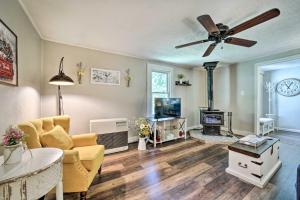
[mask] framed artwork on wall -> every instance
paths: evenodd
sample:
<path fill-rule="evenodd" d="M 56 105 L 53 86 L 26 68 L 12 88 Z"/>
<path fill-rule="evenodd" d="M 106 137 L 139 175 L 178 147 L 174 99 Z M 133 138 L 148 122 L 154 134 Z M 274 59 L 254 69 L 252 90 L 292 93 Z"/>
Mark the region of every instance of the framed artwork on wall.
<path fill-rule="evenodd" d="M 0 18 L 0 83 L 2 84 L 6 84 L 16 86 L 18 85 L 18 71 L 17 42 L 17 36 Z"/>
<path fill-rule="evenodd" d="M 120 71 L 112 70 L 103 69 L 95 68 L 91 68 L 91 84 L 96 84 L 113 85 L 120 85 Z"/>

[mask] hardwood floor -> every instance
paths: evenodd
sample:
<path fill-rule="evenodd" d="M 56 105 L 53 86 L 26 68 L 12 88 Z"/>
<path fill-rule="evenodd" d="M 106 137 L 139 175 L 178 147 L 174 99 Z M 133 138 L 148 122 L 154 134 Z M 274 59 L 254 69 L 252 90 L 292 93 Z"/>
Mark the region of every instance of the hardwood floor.
<path fill-rule="evenodd" d="M 274 136 L 281 138 L 281 150 L 280 155 L 283 165 L 267 186 L 263 189 L 257 188 L 250 184 L 243 182 L 235 177 L 224 172 L 228 162 L 228 153 L 226 145 L 218 144 L 205 144 L 198 141 L 190 139 L 186 141 L 170 142 L 154 149 L 149 146 L 149 150 L 143 152 L 137 151 L 137 144 L 131 145 L 129 151 L 106 156 L 105 158 L 102 175 L 95 178 L 93 183 L 88 192 L 87 199 L 150 199 L 161 200 L 176 199 L 199 200 L 203 199 L 207 200 L 214 199 L 220 200 L 231 199 L 241 200 L 262 199 L 285 199 L 283 200 L 295 199 L 295 189 L 294 185 L 296 177 L 296 168 L 300 161 L 300 135 L 294 135 L 292 133 L 280 132 Z M 79 194 L 65 194 L 64 199 L 79 199 Z"/>

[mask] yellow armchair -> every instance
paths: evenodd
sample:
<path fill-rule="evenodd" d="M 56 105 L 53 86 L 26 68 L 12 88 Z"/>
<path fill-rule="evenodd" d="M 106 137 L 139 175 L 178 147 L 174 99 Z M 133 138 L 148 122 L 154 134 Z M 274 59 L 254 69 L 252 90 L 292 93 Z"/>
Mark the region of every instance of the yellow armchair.
<path fill-rule="evenodd" d="M 63 186 L 64 192 L 80 192 L 81 199 L 85 199 L 87 191 L 97 173 L 101 174 L 101 166 L 103 162 L 104 156 L 104 145 L 97 145 L 97 139 L 96 134 L 88 133 L 87 134 L 71 135 L 71 138 L 73 142 L 73 147 L 68 150 L 64 150 L 63 169 Z M 56 116 L 54 117 L 37 119 L 17 125 L 27 134 L 26 140 L 28 148 L 38 148 L 42 147 L 40 139 L 40 135 L 53 129 L 55 126 L 60 125 L 67 133 L 69 132 L 70 118 L 69 116 Z"/>

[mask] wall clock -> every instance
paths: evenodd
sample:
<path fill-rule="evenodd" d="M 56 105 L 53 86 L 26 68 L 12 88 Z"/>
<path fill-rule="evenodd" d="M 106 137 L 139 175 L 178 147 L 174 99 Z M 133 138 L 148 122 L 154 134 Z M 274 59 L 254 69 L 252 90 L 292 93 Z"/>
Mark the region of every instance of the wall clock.
<path fill-rule="evenodd" d="M 289 78 L 281 81 L 277 84 L 276 89 L 278 93 L 279 94 L 288 97 L 295 96 L 299 94 L 300 94 L 300 80 L 293 78 Z"/>

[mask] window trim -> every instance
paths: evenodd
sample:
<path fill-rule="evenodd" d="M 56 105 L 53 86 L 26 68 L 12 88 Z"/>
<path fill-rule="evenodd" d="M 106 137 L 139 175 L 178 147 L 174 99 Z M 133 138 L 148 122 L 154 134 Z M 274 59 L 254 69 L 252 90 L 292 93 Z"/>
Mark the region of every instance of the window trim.
<path fill-rule="evenodd" d="M 147 116 L 150 117 L 151 117 L 155 114 L 153 113 L 152 112 L 152 72 L 159 72 L 168 73 L 168 77 L 169 79 L 168 83 L 169 97 L 172 97 L 174 88 L 173 81 L 173 68 L 168 66 L 158 65 L 160 64 L 147 63 Z"/>

